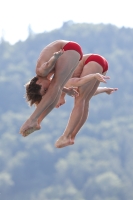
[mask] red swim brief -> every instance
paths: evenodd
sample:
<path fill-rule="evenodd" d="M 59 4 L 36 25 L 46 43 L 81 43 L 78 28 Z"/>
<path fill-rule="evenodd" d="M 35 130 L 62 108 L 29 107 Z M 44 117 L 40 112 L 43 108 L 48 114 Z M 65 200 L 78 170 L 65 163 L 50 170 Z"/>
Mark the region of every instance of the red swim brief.
<path fill-rule="evenodd" d="M 103 57 L 97 54 L 93 54 L 91 55 L 86 59 L 85 64 L 85 66 L 88 62 L 93 61 L 94 61 L 101 65 L 103 69 L 103 73 L 108 70 L 108 64 L 107 60 Z"/>
<path fill-rule="evenodd" d="M 63 47 L 64 51 L 70 50 L 74 50 L 78 52 L 80 55 L 80 61 L 82 59 L 83 55 L 82 49 L 81 48 L 79 44 L 75 42 L 69 42 Z"/>

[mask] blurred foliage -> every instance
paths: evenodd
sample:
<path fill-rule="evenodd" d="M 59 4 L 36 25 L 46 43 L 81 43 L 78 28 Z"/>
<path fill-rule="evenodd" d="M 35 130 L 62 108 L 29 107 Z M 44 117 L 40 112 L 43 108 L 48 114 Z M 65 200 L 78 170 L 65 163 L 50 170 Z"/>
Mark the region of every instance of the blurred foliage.
<path fill-rule="evenodd" d="M 7 41 L 2 41 L 0 45 L 0 92 L 1 96 L 0 103 L 0 180 L 0 199 L 5 200 L 20 200 L 24 199 L 33 200 L 89 200 L 133 200 L 133 144 L 133 92 L 132 88 L 133 82 L 133 38 L 133 29 L 125 28 L 118 28 L 109 24 L 107 25 L 100 24 L 96 25 L 84 23 L 82 24 L 76 24 L 70 21 L 64 23 L 61 28 L 39 34 L 30 34 L 26 41 L 22 42 L 20 41 L 11 46 Z M 44 120 L 42 124 L 42 129 L 25 138 L 20 137 L 19 130 L 22 124 L 34 110 L 27 105 L 24 98 L 24 85 L 31 77 L 35 75 L 35 65 L 40 52 L 47 44 L 58 39 L 74 40 L 82 46 L 84 53 L 98 53 L 106 57 L 109 63 L 109 69 L 108 74 L 111 78 L 106 85 L 109 87 L 119 87 L 118 91 L 110 96 L 103 94 L 93 97 L 90 103 L 90 107 L 89 118 L 77 136 L 75 145 L 61 149 L 55 149 L 54 144 L 57 138 L 63 133 L 69 117 L 70 112 L 73 106 L 73 99 L 68 96 L 66 104 L 59 109 L 54 109 Z"/>

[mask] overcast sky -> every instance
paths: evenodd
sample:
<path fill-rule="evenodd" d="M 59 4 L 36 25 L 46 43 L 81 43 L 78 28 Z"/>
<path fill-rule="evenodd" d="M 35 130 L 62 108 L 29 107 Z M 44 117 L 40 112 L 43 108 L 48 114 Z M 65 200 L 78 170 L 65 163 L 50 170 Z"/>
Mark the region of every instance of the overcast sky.
<path fill-rule="evenodd" d="M 3 36 L 5 40 L 6 40 L 13 44 L 19 40 L 25 40 L 28 35 L 28 27 L 30 24 L 32 29 L 35 33 L 39 33 L 45 31 L 53 30 L 53 29 L 61 27 L 64 22 L 71 20 L 74 22 L 78 22 L 80 23 L 84 22 L 97 24 L 98 23 L 102 23 L 106 24 L 110 23 L 119 27 L 126 26 L 124 27 L 129 27 L 133 28 L 133 0 L 73 0 L 0 0 L 0 37 Z"/>

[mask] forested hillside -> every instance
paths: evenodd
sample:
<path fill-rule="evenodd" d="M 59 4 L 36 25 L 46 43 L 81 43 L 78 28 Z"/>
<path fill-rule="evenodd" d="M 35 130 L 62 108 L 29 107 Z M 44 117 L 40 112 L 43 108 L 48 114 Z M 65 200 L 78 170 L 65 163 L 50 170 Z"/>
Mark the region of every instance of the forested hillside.
<path fill-rule="evenodd" d="M 39 34 L 30 34 L 26 41 L 20 41 L 11 46 L 8 42 L 2 40 L 0 44 L 0 136 L 0 199 L 3 200 L 67 200 L 133 200 L 133 136 L 133 72 L 133 29 L 125 28 L 117 28 L 117 26 L 100 24 L 96 25 L 83 23 L 81 24 L 76 24 L 71 22 L 65 22 L 61 28 Z M 25 92 L 24 85 L 31 77 L 35 75 L 35 69 L 36 61 L 42 49 L 49 43 L 58 39 L 63 39 L 76 41 L 82 46 L 84 53 L 97 53 L 106 57 L 109 63 L 109 69 L 108 74 L 111 78 L 106 84 L 107 87 L 119 87 L 118 91 L 111 95 L 103 94 L 98 95 L 92 98 L 90 106 L 89 118 L 77 136 L 75 145 L 61 149 L 56 149 L 54 146 L 56 139 L 63 133 L 69 117 L 70 112 L 73 106 L 73 98 L 67 96 L 67 101 L 65 105 L 58 109 L 54 109 L 43 121 L 41 130 L 32 134 L 24 139 L 19 133 L 19 129 L 23 122 L 27 119 L 34 109 L 29 107 L 25 102 L 24 93 Z"/>

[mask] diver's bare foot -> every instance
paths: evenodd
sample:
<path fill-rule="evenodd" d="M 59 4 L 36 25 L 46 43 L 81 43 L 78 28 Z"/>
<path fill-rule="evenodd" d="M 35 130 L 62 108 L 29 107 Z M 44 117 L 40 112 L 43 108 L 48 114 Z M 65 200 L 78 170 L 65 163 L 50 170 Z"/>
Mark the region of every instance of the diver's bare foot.
<path fill-rule="evenodd" d="M 67 146 L 72 145 L 74 144 L 74 140 L 71 140 L 71 138 L 66 137 L 62 135 L 56 142 L 55 145 L 56 148 L 62 148 Z"/>
<path fill-rule="evenodd" d="M 40 130 L 37 128 L 30 128 L 28 129 L 22 133 L 21 133 L 23 137 L 25 137 L 34 132 L 35 131 Z"/>
<path fill-rule="evenodd" d="M 75 139 L 71 138 L 71 143 L 74 144 L 75 143 Z"/>
<path fill-rule="evenodd" d="M 40 129 L 41 128 L 39 124 L 36 122 L 32 122 L 29 118 L 22 126 L 20 129 L 20 134 L 24 137 L 28 136 L 30 134 L 35 131 Z"/>

